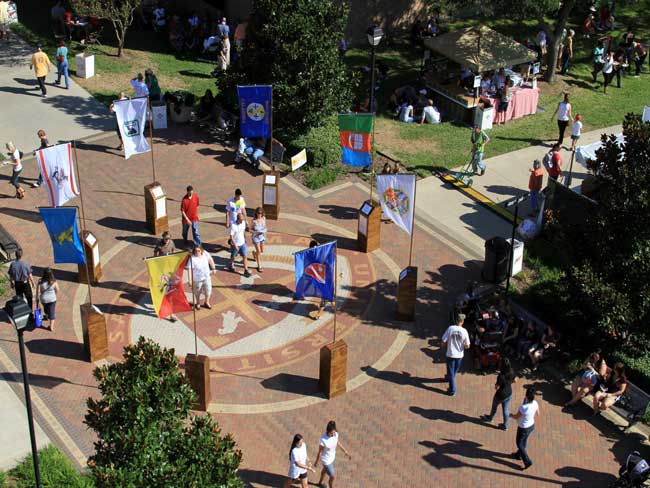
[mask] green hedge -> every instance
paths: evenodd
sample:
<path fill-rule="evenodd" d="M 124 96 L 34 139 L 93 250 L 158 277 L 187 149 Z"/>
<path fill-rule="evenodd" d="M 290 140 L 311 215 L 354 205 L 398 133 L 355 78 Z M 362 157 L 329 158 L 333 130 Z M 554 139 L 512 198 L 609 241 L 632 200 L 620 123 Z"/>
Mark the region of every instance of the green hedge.
<path fill-rule="evenodd" d="M 94 484 L 89 477 L 78 472 L 67 458 L 54 446 L 50 445 L 39 451 L 38 457 L 42 484 L 43 488 L 93 488 Z M 18 488 L 33 488 L 35 485 L 32 456 L 30 455 L 16 467 L 8 472 L 8 476 L 13 483 L 11 486 Z"/>
<path fill-rule="evenodd" d="M 306 168 L 321 167 L 340 162 L 341 156 L 339 133 L 337 116 L 334 115 L 325 119 L 323 125 L 310 129 L 306 134 L 299 136 L 288 143 L 289 153 L 293 155 L 304 148 L 306 148 L 308 161 Z"/>

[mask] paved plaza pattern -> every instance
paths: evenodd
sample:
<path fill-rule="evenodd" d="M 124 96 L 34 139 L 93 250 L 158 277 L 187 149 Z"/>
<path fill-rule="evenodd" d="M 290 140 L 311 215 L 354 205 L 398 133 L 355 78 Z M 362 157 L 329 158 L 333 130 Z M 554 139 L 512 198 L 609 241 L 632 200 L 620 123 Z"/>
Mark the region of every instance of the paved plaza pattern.
<path fill-rule="evenodd" d="M 567 414 L 560 410 L 568 395 L 560 383 L 543 375 L 517 378 L 511 409 L 521 404 L 525 385 L 538 389 L 541 415 L 529 445 L 534 466 L 525 472 L 510 455 L 515 449 L 515 423 L 505 432 L 478 419 L 490 409 L 495 375 L 475 373 L 466 358 L 456 397 L 446 396 L 444 353 L 440 348 L 440 337 L 447 326 L 449 307 L 468 281 L 480 279 L 480 262 L 457 246 L 430 221 L 421 221 L 415 230 L 413 264 L 419 268 L 417 316 L 413 324 L 394 320 L 396 282 L 400 271 L 408 264 L 409 236 L 392 224 L 382 224 L 381 249 L 367 255 L 356 250 L 357 209 L 368 196 L 368 188 L 355 179 L 314 194 L 283 177 L 280 220 L 268 221 L 269 233 L 262 274 L 253 267 L 251 278 L 225 271 L 227 252 L 224 206 L 236 187 L 242 189 L 250 213 L 261 204 L 261 174 L 247 166 L 233 164 L 233 152 L 187 127 L 157 131 L 154 150 L 157 177 L 167 194 L 172 237 L 180 244 L 180 201 L 189 183 L 200 197 L 201 233 L 206 249 L 214 256 L 218 271 L 213 281 L 213 309 L 197 311 L 198 350 L 211 358 L 212 403 L 209 410 L 225 431 L 232 431 L 243 453 L 242 477 L 252 487 L 279 487 L 287 471 L 289 446 L 294 433 L 303 433 L 312 461 L 327 420 L 336 419 L 341 438 L 353 458 L 337 457 L 338 487 L 454 486 L 605 487 L 628 452 L 639 447 L 639 439 L 621 433 L 604 417 L 593 418 L 584 405 Z M 119 360 L 123 346 L 143 335 L 175 348 L 180 359 L 195 348 L 191 312 L 183 313 L 175 323 L 154 317 L 143 259 L 152 255 L 157 237 L 145 231 L 143 187 L 151 182 L 150 154 L 125 159 L 116 150 L 118 139 L 112 134 L 78 143 L 78 161 L 87 228 L 98 237 L 104 276 L 92 290 L 92 302 L 106 314 L 111 361 Z M 86 398 L 99 394 L 81 343 L 79 305 L 86 300 L 88 287 L 78 283 L 77 265 L 53 265 L 61 287 L 57 332 L 37 330 L 26 336 L 36 418 L 46 433 L 79 467 L 93 451 L 93 435 L 83 424 Z M 348 393 L 327 401 L 318 390 L 319 349 L 335 335 L 333 309 L 329 306 L 318 321 L 310 317 L 316 302 L 294 302 L 293 252 L 306 248 L 311 238 L 324 242 L 338 240 L 336 334 L 348 343 Z M 46 191 L 28 189 L 24 201 L 4 199 L 0 210 L 3 225 L 18 239 L 37 277 L 52 263 L 51 246 L 36 207 L 47 204 Z M 16 337 L 8 326 L 0 328 L 0 365 L 5 379 L 22 400 Z M 27 160 L 23 175 L 36 178 L 36 164 Z"/>

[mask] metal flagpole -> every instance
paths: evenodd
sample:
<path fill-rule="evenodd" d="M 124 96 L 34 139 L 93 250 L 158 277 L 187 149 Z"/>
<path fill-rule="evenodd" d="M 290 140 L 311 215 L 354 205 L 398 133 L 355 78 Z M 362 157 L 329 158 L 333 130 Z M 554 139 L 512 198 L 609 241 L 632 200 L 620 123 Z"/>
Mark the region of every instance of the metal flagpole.
<path fill-rule="evenodd" d="M 155 167 L 154 154 L 153 131 L 153 113 L 151 103 L 151 101 L 148 97 L 148 103 L 149 111 L 151 115 L 151 119 L 149 121 L 149 126 L 151 151 L 151 158 L 153 178 L 153 182 L 156 182 L 156 176 Z"/>
<path fill-rule="evenodd" d="M 414 237 L 415 227 L 415 208 L 417 189 L 417 176 L 413 175 L 415 180 L 414 185 L 414 194 L 412 212 L 412 223 L 410 241 L 409 262 L 408 266 L 411 268 Z"/>
<path fill-rule="evenodd" d="M 79 164 L 79 160 L 77 156 L 76 144 L 76 140 L 73 140 L 73 149 L 77 178 L 77 183 L 79 188 L 79 192 L 81 208 L 81 213 L 80 218 L 82 229 L 82 248 L 84 252 L 85 262 L 85 271 L 88 287 L 89 303 L 93 305 L 90 276 L 88 267 L 89 265 L 89 258 L 86 252 L 85 237 L 86 232 L 85 223 L 85 213 L 83 199 L 82 183 L 81 182 Z"/>
<path fill-rule="evenodd" d="M 270 154 L 271 170 L 275 169 L 274 165 L 273 156 L 273 88 L 271 84 L 271 94 L 270 107 L 271 111 L 270 118 Z"/>
<path fill-rule="evenodd" d="M 337 284 L 338 280 L 337 267 L 337 246 L 335 241 L 334 273 L 335 282 L 334 285 L 334 299 L 333 303 L 334 315 L 334 326 L 333 343 L 336 342 L 337 322 Z"/>
<path fill-rule="evenodd" d="M 374 150 L 373 152 L 375 133 L 375 124 L 376 120 L 374 111 L 372 112 L 373 122 L 371 144 L 371 157 L 370 180 L 370 194 L 369 199 L 372 204 L 373 189 L 374 179 Z"/>
<path fill-rule="evenodd" d="M 196 295 L 194 291 L 193 280 L 193 264 L 192 259 L 193 255 L 193 251 L 189 254 L 188 258 L 190 262 L 190 277 L 191 291 L 193 299 L 192 307 L 193 315 L 193 323 L 195 343 L 195 355 L 198 356 L 198 344 L 196 326 L 196 305 L 198 301 Z"/>

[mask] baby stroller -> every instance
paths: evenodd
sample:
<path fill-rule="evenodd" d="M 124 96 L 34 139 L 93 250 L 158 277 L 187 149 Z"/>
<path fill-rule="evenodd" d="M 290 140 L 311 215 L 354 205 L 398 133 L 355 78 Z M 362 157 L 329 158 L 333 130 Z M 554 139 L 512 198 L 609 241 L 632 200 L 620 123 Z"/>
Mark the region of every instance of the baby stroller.
<path fill-rule="evenodd" d="M 485 368 L 498 366 L 502 357 L 503 332 L 498 331 L 496 332 L 486 332 L 479 336 L 475 348 L 475 360 L 477 369 L 481 369 Z"/>
<path fill-rule="evenodd" d="M 647 486 L 646 483 L 650 477 L 650 465 L 643 459 L 638 451 L 634 451 L 627 458 L 624 466 L 620 467 L 618 480 L 611 484 L 609 488 L 637 488 Z"/>

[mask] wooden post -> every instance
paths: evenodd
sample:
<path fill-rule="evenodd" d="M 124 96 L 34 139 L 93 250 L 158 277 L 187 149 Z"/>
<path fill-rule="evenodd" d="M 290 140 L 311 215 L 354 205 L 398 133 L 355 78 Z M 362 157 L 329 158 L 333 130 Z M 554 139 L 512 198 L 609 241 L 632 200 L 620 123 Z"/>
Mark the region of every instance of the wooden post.
<path fill-rule="evenodd" d="M 146 223 L 147 228 L 155 235 L 159 235 L 163 232 L 169 230 L 169 226 L 166 205 L 166 195 L 160 184 L 156 181 L 144 187 Z"/>
<path fill-rule="evenodd" d="M 320 351 L 319 387 L 329 400 L 330 399 L 345 393 L 347 389 L 347 355 L 348 351 L 347 344 L 342 340 L 338 340 L 322 347 Z"/>
<path fill-rule="evenodd" d="M 275 170 L 275 166 L 273 166 L 271 171 L 265 171 L 262 180 L 262 205 L 266 218 L 270 220 L 278 220 L 280 212 L 280 173 Z"/>
<path fill-rule="evenodd" d="M 185 357 L 185 370 L 186 376 L 190 385 L 197 395 L 197 400 L 194 406 L 194 410 L 207 411 L 211 397 L 210 374 L 210 361 L 208 357 L 204 355 L 190 354 Z"/>
<path fill-rule="evenodd" d="M 375 205 L 371 199 L 363 203 L 359 211 L 358 224 L 358 232 L 357 237 L 358 249 L 362 252 L 369 253 L 379 248 L 380 244 L 381 220 L 381 208 Z"/>

